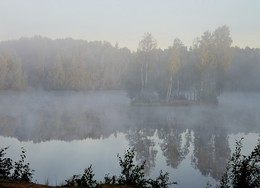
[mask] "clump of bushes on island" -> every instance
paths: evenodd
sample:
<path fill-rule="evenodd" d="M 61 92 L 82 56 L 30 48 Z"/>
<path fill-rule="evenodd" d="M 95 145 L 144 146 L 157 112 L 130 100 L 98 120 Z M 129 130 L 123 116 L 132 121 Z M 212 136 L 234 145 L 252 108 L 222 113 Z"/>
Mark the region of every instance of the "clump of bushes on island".
<path fill-rule="evenodd" d="M 104 180 L 98 183 L 94 178 L 93 170 L 91 165 L 84 170 L 84 174 L 80 175 L 74 175 L 69 179 L 65 181 L 67 183 L 63 186 L 74 187 L 85 187 L 89 188 L 102 186 L 105 185 L 124 185 L 136 187 L 142 187 L 146 188 L 150 187 L 155 188 L 166 188 L 170 185 L 178 183 L 176 182 L 169 182 L 169 173 L 161 171 L 157 179 L 145 178 L 144 168 L 145 162 L 138 165 L 134 163 L 135 151 L 132 147 L 125 152 L 123 157 L 118 155 L 119 163 L 121 169 L 121 173 L 118 177 L 114 175 L 110 177 L 108 173 L 104 178 Z M 253 188 L 260 187 L 260 135 L 259 137 L 258 142 L 253 151 L 248 156 L 242 155 L 241 151 L 242 147 L 242 139 L 236 142 L 236 148 L 229 161 L 225 172 L 216 188 Z M 0 179 L 28 181 L 28 182 L 32 181 L 33 174 L 34 170 L 31 169 L 29 163 L 25 163 L 26 153 L 25 149 L 23 147 L 19 162 L 13 162 L 13 160 L 5 157 L 7 148 L 0 149 Z M 212 187 L 209 183 L 206 187 Z"/>

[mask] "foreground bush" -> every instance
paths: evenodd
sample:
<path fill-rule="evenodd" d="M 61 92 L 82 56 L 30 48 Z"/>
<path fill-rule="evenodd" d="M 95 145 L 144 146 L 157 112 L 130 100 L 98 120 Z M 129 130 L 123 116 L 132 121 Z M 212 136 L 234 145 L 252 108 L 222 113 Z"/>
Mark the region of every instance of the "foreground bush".
<path fill-rule="evenodd" d="M 260 186 L 260 136 L 257 144 L 251 153 L 247 156 L 241 154 L 242 142 L 242 138 L 241 140 L 236 142 L 236 146 L 235 151 L 232 155 L 232 156 L 228 164 L 226 171 L 222 177 L 220 184 L 218 187 L 223 188 L 259 188 Z"/>
<path fill-rule="evenodd" d="M 146 179 L 145 176 L 144 170 L 145 162 L 139 165 L 135 164 L 134 163 L 135 152 L 134 149 L 128 149 L 125 154 L 123 158 L 118 155 L 119 163 L 119 164 L 121 168 L 121 173 L 118 178 L 115 175 L 111 177 L 107 174 L 104 178 L 104 182 L 99 183 L 101 184 L 120 185 L 127 185 L 141 187 L 163 188 L 167 188 L 168 186 L 172 184 L 176 184 L 176 182 L 170 183 L 169 182 L 169 173 L 163 173 L 161 170 L 160 174 L 155 180 L 151 179 Z M 68 180 L 66 180 L 66 186 L 81 187 L 90 187 L 88 188 L 94 187 L 97 185 L 96 180 L 93 179 L 94 175 L 93 173 L 92 166 L 90 166 L 90 167 L 86 169 L 84 174 L 81 176 L 82 175 L 77 175 L 71 176 L 73 177 Z"/>
<path fill-rule="evenodd" d="M 236 142 L 236 146 L 235 151 L 228 163 L 226 171 L 222 177 L 220 184 L 216 187 L 221 188 L 256 188 L 260 187 L 260 135 L 258 141 L 258 142 L 252 152 L 247 156 L 241 154 L 242 144 L 242 139 Z M 169 173 L 163 173 L 161 170 L 159 176 L 155 179 L 146 179 L 144 173 L 145 162 L 141 163 L 140 165 L 134 164 L 135 150 L 133 149 L 128 149 L 122 158 L 118 154 L 119 164 L 121 168 L 121 173 L 118 178 L 115 175 L 111 177 L 107 174 L 104 178 L 104 182 L 100 182 L 100 184 L 120 185 L 124 185 L 138 187 L 166 188 L 172 184 L 177 184 L 177 182 L 169 182 Z M 8 147 L 7 147 L 0 150 L 0 179 L 20 180 L 25 181 L 31 181 L 34 170 L 31 169 L 29 163 L 25 163 L 26 156 L 24 147 L 20 156 L 20 160 L 16 162 L 9 158 L 5 157 Z M 94 178 L 94 174 L 92 168 L 92 164 L 87 168 L 86 168 L 83 175 L 74 175 L 68 180 L 66 180 L 66 186 L 79 187 L 88 187 L 86 188 L 96 187 L 98 183 Z M 209 183 L 206 187 L 212 187 Z"/>
<path fill-rule="evenodd" d="M 5 157 L 7 148 L 9 147 L 7 147 L 0 150 L 0 178 L 6 179 L 17 180 L 25 181 L 29 182 L 32 181 L 33 175 L 34 170 L 31 169 L 29 163 L 25 163 L 26 155 L 26 151 L 24 148 L 20 148 L 22 149 L 22 153 L 20 155 L 20 160 L 16 162 L 13 163 L 13 160 Z"/>
<path fill-rule="evenodd" d="M 144 170 L 145 162 L 144 162 L 140 165 L 135 165 L 134 162 L 135 153 L 134 149 L 130 149 L 124 154 L 124 158 L 121 158 L 118 154 L 119 164 L 121 168 L 121 174 L 118 179 L 118 183 L 121 185 L 134 185 L 142 187 L 146 185 L 147 182 L 145 178 L 144 177 L 145 175 Z"/>
<path fill-rule="evenodd" d="M 5 158 L 6 152 L 6 150 L 9 148 L 7 147 L 0 150 L 0 178 L 2 178 L 6 179 L 10 177 L 12 168 L 13 168 L 12 159 L 8 158 Z"/>
<path fill-rule="evenodd" d="M 81 175 L 77 175 L 71 176 L 73 177 L 68 180 L 66 180 L 66 186 L 81 187 L 87 187 L 91 188 L 96 186 L 97 184 L 96 185 L 96 180 L 93 179 L 94 175 L 92 168 L 92 165 L 89 166 L 89 167 L 85 169 L 84 173 L 81 177 Z"/>

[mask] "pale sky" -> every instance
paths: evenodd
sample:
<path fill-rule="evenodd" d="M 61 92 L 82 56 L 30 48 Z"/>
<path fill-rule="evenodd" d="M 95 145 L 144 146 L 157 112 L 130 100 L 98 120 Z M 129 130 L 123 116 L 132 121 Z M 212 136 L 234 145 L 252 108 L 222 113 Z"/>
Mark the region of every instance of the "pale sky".
<path fill-rule="evenodd" d="M 157 41 L 159 47 L 163 49 L 168 48 L 176 37 L 180 38 L 186 46 L 191 46 L 194 39 L 200 36 L 207 30 L 214 31 L 218 26 L 226 25 L 230 28 L 231 36 L 233 40 L 233 46 L 245 47 L 260 48 L 260 0 L 0 0 L 0 41 L 6 40 L 17 39 L 21 37 L 31 37 L 38 35 L 54 39 L 67 37 L 92 41 L 96 40 L 107 41 L 113 45 L 118 42 L 119 47 L 127 47 L 132 50 L 136 50 L 138 43 L 142 38 L 145 32 L 150 32 Z"/>

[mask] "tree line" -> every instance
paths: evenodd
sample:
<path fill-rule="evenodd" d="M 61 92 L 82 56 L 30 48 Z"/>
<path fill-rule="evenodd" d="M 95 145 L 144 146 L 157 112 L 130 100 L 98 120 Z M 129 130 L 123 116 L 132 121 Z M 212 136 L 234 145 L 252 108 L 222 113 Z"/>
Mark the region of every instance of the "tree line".
<path fill-rule="evenodd" d="M 80 40 L 66 39 L 53 40 L 37 36 L 33 38 L 22 38 L 19 40 L 0 42 L 0 90 L 7 90 L 39 89 L 52 90 L 75 90 L 110 89 L 118 89 L 122 88 L 123 75 L 125 74 L 128 63 L 131 57 L 131 51 L 125 48 L 118 48 L 113 46 L 107 42 L 89 42 Z"/>
<path fill-rule="evenodd" d="M 220 26 L 212 32 L 208 31 L 204 32 L 200 37 L 196 38 L 190 47 L 185 46 L 180 39 L 175 38 L 172 45 L 167 49 L 163 49 L 157 48 L 157 43 L 151 33 L 145 33 L 138 45 L 137 50 L 132 52 L 126 48 L 119 48 L 118 45 L 112 45 L 108 42 L 95 41 L 91 42 L 81 40 L 65 39 L 52 40 L 47 38 L 37 36 L 33 38 L 22 38 L 18 40 L 4 41 L 0 42 L 0 90 L 17 90 L 34 89 L 57 90 L 81 90 L 126 89 L 128 96 L 134 100 L 143 100 L 150 99 L 154 97 L 169 101 L 176 99 L 186 99 L 196 101 L 216 101 L 219 94 L 225 89 L 242 91 L 260 91 L 259 77 L 260 65 L 260 49 L 231 47 L 232 41 L 228 26 Z"/>

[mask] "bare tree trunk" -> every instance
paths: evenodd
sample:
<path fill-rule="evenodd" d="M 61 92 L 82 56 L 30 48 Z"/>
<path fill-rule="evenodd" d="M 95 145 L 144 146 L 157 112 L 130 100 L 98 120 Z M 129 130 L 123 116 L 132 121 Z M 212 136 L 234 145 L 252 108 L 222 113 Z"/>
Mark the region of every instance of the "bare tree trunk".
<path fill-rule="evenodd" d="M 179 80 L 178 78 L 177 83 L 177 97 L 179 97 L 180 93 L 179 84 L 180 86 Z"/>
<path fill-rule="evenodd" d="M 169 101 L 172 94 L 172 93 L 173 79 L 171 75 L 169 86 L 168 84 L 168 86 L 166 98 L 167 101 Z"/>
<path fill-rule="evenodd" d="M 144 72 L 143 68 L 143 64 L 141 64 L 141 93 L 143 91 L 144 87 L 144 75 L 143 70 Z"/>
<path fill-rule="evenodd" d="M 148 63 L 146 63 L 145 72 L 145 87 L 147 87 L 148 77 Z"/>

